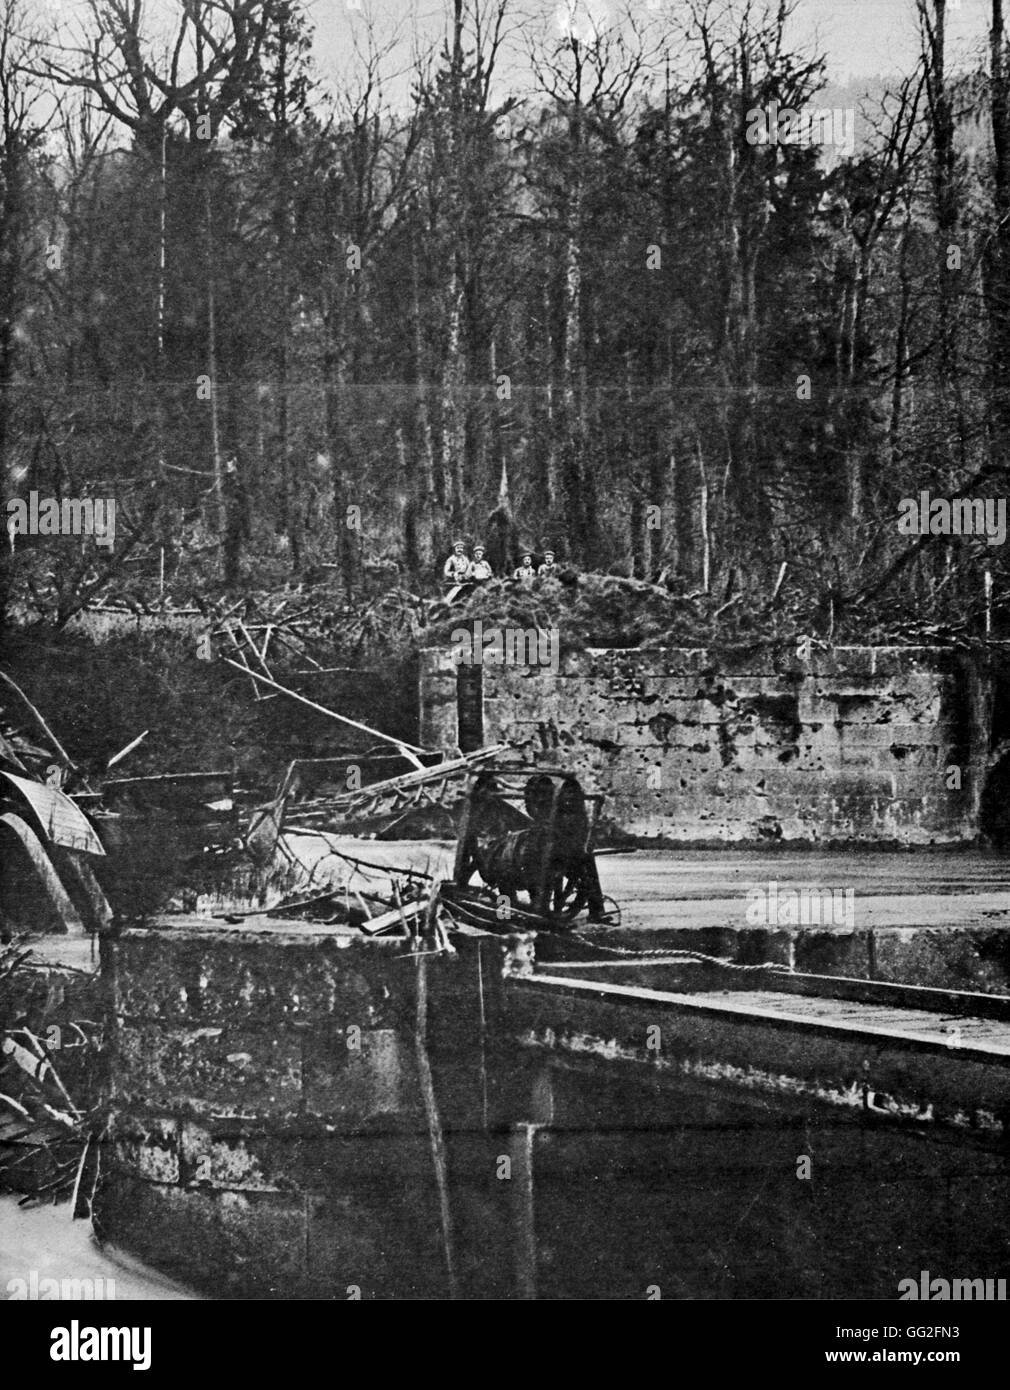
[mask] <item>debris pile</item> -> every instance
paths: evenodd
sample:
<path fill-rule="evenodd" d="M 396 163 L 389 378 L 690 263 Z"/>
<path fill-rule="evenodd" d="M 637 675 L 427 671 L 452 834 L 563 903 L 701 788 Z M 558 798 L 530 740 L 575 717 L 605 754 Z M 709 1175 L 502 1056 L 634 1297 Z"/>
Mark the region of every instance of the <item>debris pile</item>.
<path fill-rule="evenodd" d="M 453 778 L 465 773 L 458 840 L 452 852 L 445 846 L 373 841 L 368 860 L 361 857 L 352 839 L 284 820 L 259 823 L 260 851 L 287 860 L 302 873 L 297 888 L 268 909 L 268 916 L 294 915 L 355 927 L 369 934 L 426 935 L 437 929 L 500 934 L 519 929 L 568 930 L 584 914 L 590 922 L 619 925 L 619 908 L 603 895 L 595 865 L 593 839 L 603 797 L 584 792 L 574 777 L 564 771 L 531 767 L 494 757 L 494 749 L 454 762 Z M 401 792 L 406 785 L 430 785 L 431 773 L 394 778 L 376 790 L 380 796 Z M 332 804 L 322 814 L 332 819 Z"/>
<path fill-rule="evenodd" d="M 311 763 L 292 762 L 272 802 L 254 813 L 246 843 L 261 857 L 272 854 L 282 831 L 315 833 L 320 831 L 376 838 L 426 838 L 438 833 L 453 835 L 468 775 L 482 764 L 505 753 L 508 746 L 501 743 L 457 758 L 425 755 L 434 765 L 347 790 L 339 790 L 342 776 L 346 788 L 349 766 L 361 772 L 360 765 L 343 760 L 315 760 Z M 319 785 L 318 779 L 330 771 L 335 781 Z M 324 795 L 312 794 L 313 781 Z M 307 784 L 306 771 L 313 773 Z"/>
<path fill-rule="evenodd" d="M 19 941 L 0 948 L 0 1187 L 24 1194 L 21 1204 L 44 1199 L 52 1201 L 72 1197 L 75 1215 L 87 1215 L 98 1178 L 99 1130 L 95 1061 L 102 1042 L 102 1024 L 86 1019 L 50 1024 L 42 1035 L 30 1026 L 23 1010 L 12 1003 L 11 983 L 16 974 L 33 969 L 32 953 Z"/>
<path fill-rule="evenodd" d="M 205 630 L 208 648 L 204 655 L 229 656 L 249 673 L 255 699 L 271 698 L 269 693 L 263 691 L 255 679 L 258 674 L 273 680 L 273 673 L 267 659 L 275 655 L 313 670 L 324 670 L 328 651 L 327 633 L 319 618 L 325 602 L 321 597 L 306 605 L 303 597 L 300 606 L 295 595 L 283 595 L 280 599 L 259 601 L 247 596 L 226 606 L 219 605 L 204 612 L 207 623 Z"/>
<path fill-rule="evenodd" d="M 31 721 L 31 732 L 5 724 L 0 751 L 0 778 L 9 818 L 27 856 L 25 899 L 41 889 L 66 931 L 98 930 L 115 915 L 126 918 L 198 911 L 227 918 L 265 912 L 338 924 L 373 934 L 404 929 L 411 935 L 422 919 L 430 931 L 444 914 L 498 931 L 501 895 L 516 913 L 556 925 L 588 908 L 596 918 L 604 914 L 588 848 L 592 825 L 582 817 L 583 795 L 576 787 L 580 844 L 563 863 L 558 829 L 567 813 L 551 799 L 558 790 L 575 797 L 566 774 L 518 767 L 519 755 L 503 744 L 462 754 L 458 749 L 428 750 L 341 711 L 322 678 L 362 673 L 333 661 L 402 634 L 414 641 L 422 627 L 452 610 L 399 590 L 381 596 L 358 615 L 345 614 L 338 639 L 328 596 L 297 591 L 203 604 L 194 634 L 197 655 L 228 677 L 240 703 L 306 711 L 354 736 L 339 755 L 290 760 L 275 794 L 263 800 L 268 781 L 239 786 L 234 756 L 198 770 L 122 777 L 119 766 L 142 747 L 145 768 L 150 769 L 159 738 L 136 729 L 105 763 L 93 761 L 85 777 L 13 680 L 3 677 Z M 383 883 L 363 883 L 352 852 L 340 863 L 334 837 L 367 837 L 372 843 L 438 838 L 472 837 L 475 787 L 482 815 L 491 807 L 503 841 L 463 855 L 483 881 L 476 891 L 456 867 L 420 877 L 409 865 L 386 863 Z M 521 586 L 497 586 L 508 605 L 527 605 L 518 617 L 541 626 L 587 579 L 563 575 L 545 582 L 533 597 Z M 553 788 L 548 809 L 523 804 L 522 784 L 533 774 Z M 520 780 L 508 790 L 500 779 L 511 773 Z M 95 856 L 98 875 L 82 860 L 80 855 Z"/>
<path fill-rule="evenodd" d="M 20 758 L 30 751 L 18 731 L 10 730 L 0 761 L 15 762 L 17 774 L 0 766 L 0 826 L 16 835 L 23 849 L 19 905 L 0 904 L 13 920 L 33 896 L 46 900 L 63 932 L 99 930 L 116 914 L 130 919 L 167 912 L 211 911 L 230 923 L 261 914 L 344 925 L 369 935 L 439 933 L 453 922 L 497 931 L 512 918 L 562 927 L 587 908 L 593 921 L 607 917 L 590 849 L 601 798 L 584 792 L 564 771 L 525 767 L 504 743 L 457 756 L 426 751 L 370 729 L 388 748 L 365 756 L 292 761 L 272 800 L 244 806 L 229 770 L 104 779 L 97 791 L 84 782 L 35 710 L 49 742 L 35 749 L 31 766 Z M 367 837 L 373 842 L 453 835 L 459 825 L 459 840 L 452 872 L 422 870 L 403 862 L 371 863 L 350 852 L 338 837 Z M 248 652 L 244 668 L 252 680 L 300 697 L 266 675 L 265 643 L 257 646 L 246 624 L 238 630 Z M 52 754 L 52 784 L 33 777 Z M 109 762 L 119 762 L 144 738 L 140 734 Z M 82 855 L 102 861 L 100 883 Z M 64 780 L 80 788 L 71 796 L 54 783 Z"/>
<path fill-rule="evenodd" d="M 556 578 L 541 580 L 536 588 L 517 582 L 498 580 L 482 584 L 454 606 L 431 606 L 427 641 L 449 645 L 457 628 L 479 618 L 491 626 L 558 630 L 562 651 L 582 650 L 588 647 L 626 647 L 643 645 L 708 646 L 716 639 L 729 642 L 751 638 L 753 615 L 741 601 L 742 594 L 717 595 L 685 590 L 663 582 L 653 583 L 619 575 L 580 574 L 560 569 Z"/>
<path fill-rule="evenodd" d="M 300 887 L 268 907 L 257 907 L 243 911 L 223 911 L 215 914 L 218 919 L 234 926 L 258 918 L 311 922 L 321 925 L 348 927 L 372 937 L 398 935 L 410 938 L 433 935 L 440 945 L 447 945 L 439 899 L 440 880 L 434 860 L 426 868 L 406 862 L 379 863 L 374 859 L 365 859 L 327 842 L 324 852 L 309 862 L 301 858 L 297 837 L 284 837 L 278 841 L 278 854 L 304 873 Z"/>

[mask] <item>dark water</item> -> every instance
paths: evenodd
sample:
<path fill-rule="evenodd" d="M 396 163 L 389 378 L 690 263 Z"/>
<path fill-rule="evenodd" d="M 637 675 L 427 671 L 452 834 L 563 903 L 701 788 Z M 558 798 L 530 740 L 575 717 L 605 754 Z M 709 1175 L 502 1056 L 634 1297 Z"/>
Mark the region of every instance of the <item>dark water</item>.
<path fill-rule="evenodd" d="M 995 1136 L 912 1121 L 805 1097 L 759 1091 L 728 1081 L 688 1080 L 633 1061 L 521 1046 L 508 1040 L 508 1012 L 490 1020 L 495 1045 L 480 1046 L 458 993 L 452 1027 L 446 1027 L 449 999 L 435 995 L 430 1035 L 433 1089 L 445 1142 L 445 1190 L 450 1254 L 456 1290 L 461 1298 L 622 1299 L 897 1299 L 902 1279 L 1010 1277 L 1010 1150 Z M 437 1169 L 428 1134 L 417 1134 L 416 1182 L 406 1216 L 415 1232 L 425 1209 L 431 1234 L 413 1293 L 443 1298 L 448 1290 L 446 1222 L 439 1217 Z"/>
<path fill-rule="evenodd" d="M 1006 1278 L 1010 1273 L 1006 1213 L 1010 1190 L 1010 1161 L 997 1145 L 824 1107 L 801 1106 L 750 1096 L 722 1084 L 648 1083 L 595 1060 L 576 1066 L 515 1051 L 486 1059 L 488 1129 L 483 1129 L 483 1084 L 476 1118 L 459 1113 L 474 1097 L 472 1066 L 434 1068 L 445 1160 L 445 1223 L 429 1131 L 425 1127 L 333 1143 L 316 1170 L 320 1231 L 329 1217 L 335 1246 L 329 1277 L 307 1290 L 277 1274 L 285 1259 L 277 1246 L 246 1270 L 193 1264 L 183 1240 L 174 1255 L 159 1236 L 141 1253 L 151 1269 L 106 1260 L 86 1237 L 87 1222 L 71 1222 L 68 1206 L 18 1211 L 9 1197 L 0 1211 L 0 1268 L 8 1279 L 34 1269 L 60 1277 L 100 1274 L 119 1281 L 118 1297 L 178 1297 L 153 1271 L 174 1272 L 212 1298 L 500 1299 L 895 1299 L 904 1278 Z"/>
<path fill-rule="evenodd" d="M 827 1106 L 791 1103 L 755 1096 L 719 1083 L 651 1083 L 598 1060 L 575 1065 L 513 1052 L 489 1058 L 488 1131 L 453 1118 L 451 1093 L 469 1089 L 469 1069 L 436 1069 L 443 1118 L 448 1228 L 439 1214 L 439 1191 L 429 1138 L 424 1132 L 387 1141 L 404 1183 L 391 1203 L 386 1181 L 371 1194 L 385 1226 L 387 1256 L 363 1276 L 363 1296 L 396 1297 L 539 1299 L 896 1299 L 905 1277 L 986 1278 L 1010 1275 L 1010 1243 L 1004 1218 L 1010 1187 L 1009 1159 L 995 1144 Z"/>
<path fill-rule="evenodd" d="M 340 1106 L 352 1094 L 336 1085 L 330 1126 L 305 1109 L 267 1120 L 232 1116 L 215 1140 L 215 1173 L 201 1175 L 202 1140 L 170 1171 L 175 1151 L 156 1117 L 112 1160 L 96 1214 L 112 1239 L 148 1263 L 216 1297 L 435 1299 L 897 1299 L 902 1280 L 1010 1278 L 1010 1154 L 994 1137 L 724 1081 L 688 1080 L 640 1062 L 519 1045 L 491 953 L 447 961 L 397 956 L 380 973 L 398 1006 L 397 1069 L 403 1088 L 398 1109 L 342 1124 Z M 313 1022 L 313 1057 L 336 1060 L 348 1050 Z M 129 1068 L 132 1045 L 126 1026 L 118 1066 Z M 203 1072 L 186 1069 L 186 1086 L 203 1085 Z M 267 1028 L 254 1047 L 260 1057 L 274 1033 Z M 272 1176 L 256 1188 L 256 1163 Z M 192 1126 L 183 1119 L 182 1150 Z"/>

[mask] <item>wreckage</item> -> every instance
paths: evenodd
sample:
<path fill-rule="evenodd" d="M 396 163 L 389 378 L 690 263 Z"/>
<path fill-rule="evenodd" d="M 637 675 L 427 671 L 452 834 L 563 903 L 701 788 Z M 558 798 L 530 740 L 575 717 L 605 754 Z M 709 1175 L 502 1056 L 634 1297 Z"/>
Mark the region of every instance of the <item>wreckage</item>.
<path fill-rule="evenodd" d="M 280 1246 L 262 1215 L 282 1190 L 320 1234 L 292 1245 L 318 1252 L 319 1266 L 293 1287 L 315 1297 L 335 1286 L 344 1250 L 368 1237 L 375 1173 L 358 1158 L 394 1130 L 406 1154 L 421 1133 L 439 1197 L 439 1245 L 453 1281 L 444 1123 L 434 1069 L 450 1063 L 466 1069 L 488 1109 L 490 1030 L 506 962 L 537 931 L 570 933 L 582 919 L 613 924 L 618 917 L 601 892 L 593 846 L 602 800 L 562 768 L 530 765 L 511 747 L 425 749 L 322 704 L 310 673 L 327 674 L 293 629 L 232 616 L 207 628 L 207 648 L 224 672 L 241 673 L 255 701 L 283 700 L 350 730 L 363 749 L 291 760 L 273 791 L 241 786 L 228 768 L 125 776 L 121 766 L 147 736 L 140 732 L 98 772 L 78 766 L 22 691 L 5 676 L 11 699 L 0 698 L 0 822 L 9 845 L 0 897 L 3 930 L 44 932 L 47 945 L 26 936 L 0 947 L 0 1183 L 30 1200 L 71 1198 L 72 1214 L 91 1217 L 98 1236 L 185 1276 L 213 1248 L 235 1290 L 270 1288 Z M 100 939 L 101 968 L 82 972 L 67 963 L 89 934 Z M 303 671 L 280 674 L 268 660 L 285 642 Z M 247 1225 L 238 1245 L 230 1229 L 237 1180 Z M 349 1213 L 349 1233 L 322 1236 L 325 1223 Z M 281 1155 L 282 1177 L 260 1169 L 266 1151 Z M 303 1151 L 324 1158 L 300 1168 Z"/>
<path fill-rule="evenodd" d="M 264 912 L 345 922 L 370 934 L 401 929 L 412 935 L 419 919 L 500 932 L 510 921 L 563 929 L 585 912 L 592 921 L 613 921 L 601 894 L 592 848 L 602 797 L 587 792 L 564 770 L 524 765 L 505 743 L 468 752 L 424 749 L 325 706 L 293 687 L 298 677 L 327 672 L 304 635 L 298 614 L 240 613 L 234 604 L 205 627 L 198 652 L 247 677 L 255 700 L 286 699 L 374 741 L 371 748 L 327 758 L 295 758 L 266 802 L 237 786 L 227 770 L 101 778 L 97 788 L 84 776 L 31 702 L 9 677 L 2 678 L 34 727 L 30 735 L 10 720 L 0 729 L 0 823 L 24 851 L 6 875 L 0 914 L 22 927 L 79 934 L 101 931 L 113 921 L 193 911 L 225 920 Z M 365 838 L 372 842 L 455 839 L 458 845 L 452 865 L 434 848 L 421 868 L 416 853 L 362 857 L 341 842 Z M 301 666 L 285 684 L 267 662 L 272 643 Z M 140 744 L 146 730 L 107 762 L 106 775 Z"/>
<path fill-rule="evenodd" d="M 462 913 L 465 919 L 490 928 L 519 919 L 529 927 L 561 929 L 569 927 L 585 909 L 590 921 L 613 924 L 600 884 L 591 844 L 603 797 L 585 794 L 577 780 L 563 771 L 524 767 L 503 767 L 481 771 L 472 782 L 460 827 L 452 884 L 442 894 L 450 910 Z M 470 886 L 475 874 L 479 882 L 476 890 Z"/>

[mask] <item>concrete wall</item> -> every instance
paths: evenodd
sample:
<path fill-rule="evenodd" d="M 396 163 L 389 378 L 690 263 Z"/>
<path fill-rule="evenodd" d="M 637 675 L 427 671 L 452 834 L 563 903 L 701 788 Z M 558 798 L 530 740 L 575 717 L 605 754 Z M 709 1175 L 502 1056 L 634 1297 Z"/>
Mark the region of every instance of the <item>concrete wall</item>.
<path fill-rule="evenodd" d="M 108 1239 L 176 1277 L 222 1297 L 328 1298 L 412 1295 L 438 1278 L 440 1260 L 430 1135 L 425 1123 L 418 1028 L 418 978 L 428 963 L 412 957 L 402 938 L 367 939 L 344 928 L 256 919 L 237 928 L 181 916 L 161 928 L 133 928 L 101 941 L 108 1035 L 107 1136 L 95 1224 Z M 432 972 L 429 1039 L 447 1006 L 439 1001 L 461 971 L 455 959 Z M 396 1231 L 401 1237 L 394 1270 L 386 1252 Z"/>
<path fill-rule="evenodd" d="M 929 648 L 836 648 L 801 660 L 792 646 L 728 658 L 703 649 L 589 650 L 564 656 L 557 674 L 541 668 L 483 666 L 483 742 L 515 741 L 531 759 L 571 769 L 608 797 L 605 813 L 611 825 L 635 837 L 682 843 L 954 843 L 975 838 L 979 797 L 988 755 L 988 686 L 956 652 Z M 455 668 L 448 649 L 423 651 L 420 670 L 421 744 L 449 748 L 458 742 Z"/>

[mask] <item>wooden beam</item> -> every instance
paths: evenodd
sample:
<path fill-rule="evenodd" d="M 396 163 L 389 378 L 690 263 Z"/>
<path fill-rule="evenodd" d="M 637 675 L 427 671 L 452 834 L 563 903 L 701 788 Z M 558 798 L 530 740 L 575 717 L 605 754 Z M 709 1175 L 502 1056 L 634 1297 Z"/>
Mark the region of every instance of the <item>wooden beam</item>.
<path fill-rule="evenodd" d="M 391 744 L 395 747 L 422 772 L 427 771 L 416 755 L 429 751 L 384 733 L 362 723 L 340 714 L 287 688 L 270 678 L 251 672 L 248 667 L 244 668 L 229 658 L 221 656 L 221 660 L 241 672 L 317 712 Z"/>

